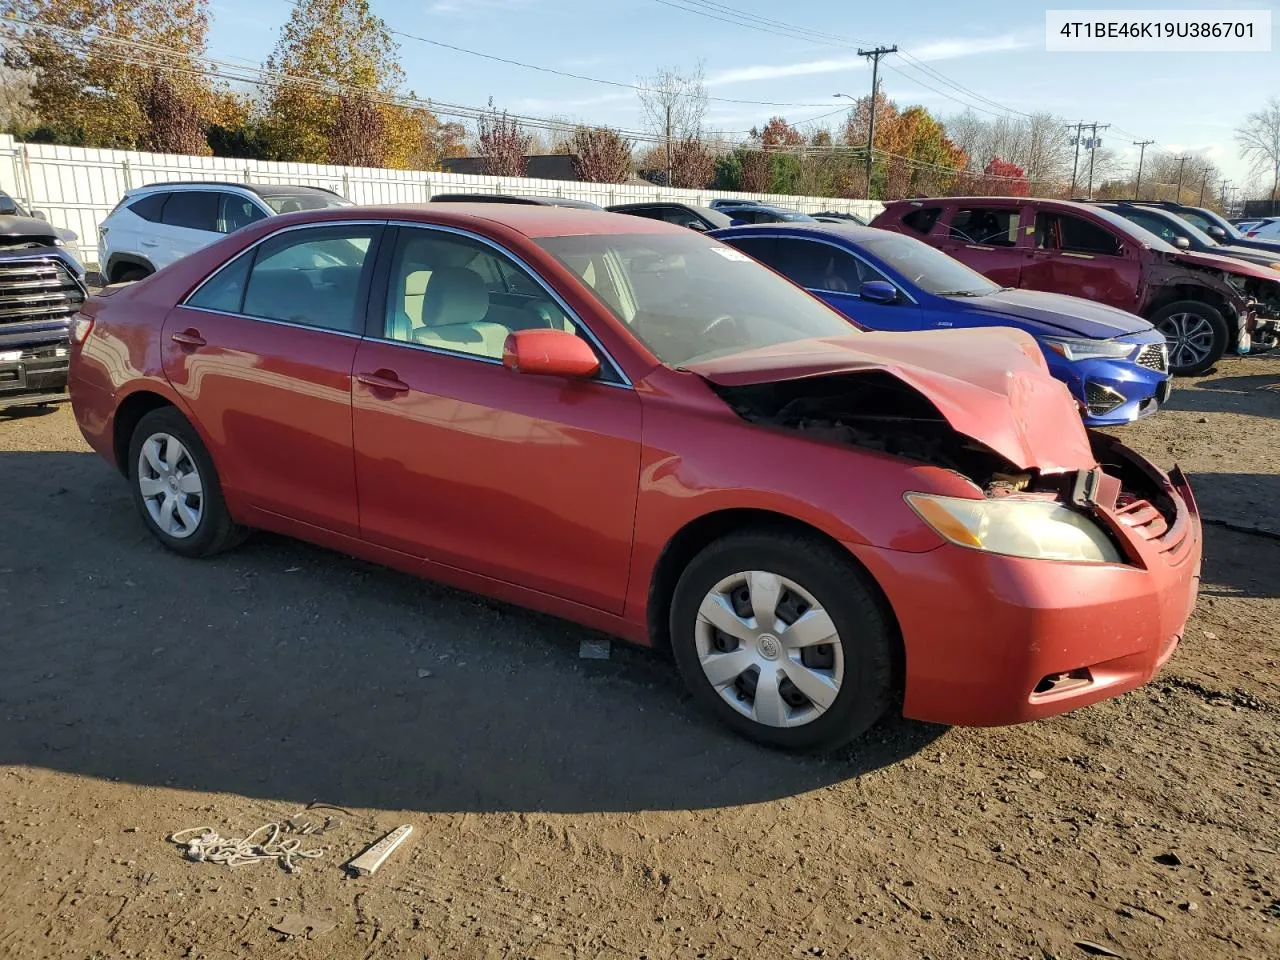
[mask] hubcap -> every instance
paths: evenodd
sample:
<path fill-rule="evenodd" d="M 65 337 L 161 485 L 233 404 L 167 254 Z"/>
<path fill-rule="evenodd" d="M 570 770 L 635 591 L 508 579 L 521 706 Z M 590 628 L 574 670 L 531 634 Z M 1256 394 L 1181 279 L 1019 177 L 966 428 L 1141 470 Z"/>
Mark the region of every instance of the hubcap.
<path fill-rule="evenodd" d="M 159 530 L 176 539 L 185 539 L 195 532 L 203 515 L 203 491 L 201 478 L 195 462 L 181 441 L 169 434 L 160 433 L 150 436 L 142 445 L 137 464 L 137 484 L 148 513 Z"/>
<path fill-rule="evenodd" d="M 1196 314 L 1184 312 L 1170 315 L 1159 322 L 1157 328 L 1167 339 L 1169 346 L 1169 361 L 1171 366 L 1183 368 L 1199 363 L 1209 356 L 1213 345 L 1214 334 L 1212 326 L 1207 319 Z"/>
<path fill-rule="evenodd" d="M 795 727 L 814 721 L 833 704 L 840 690 L 844 671 L 843 649 L 831 618 L 811 594 L 791 580 L 767 571 L 744 571 L 725 578 L 710 590 L 701 603 L 695 627 L 696 648 L 705 676 L 724 701 L 746 717 L 771 727 Z"/>

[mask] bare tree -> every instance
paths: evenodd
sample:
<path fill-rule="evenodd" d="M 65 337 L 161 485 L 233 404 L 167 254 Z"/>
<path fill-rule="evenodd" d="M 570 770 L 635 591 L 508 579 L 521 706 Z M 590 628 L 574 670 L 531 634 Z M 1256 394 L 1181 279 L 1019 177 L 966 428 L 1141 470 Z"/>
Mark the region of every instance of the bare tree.
<path fill-rule="evenodd" d="M 661 137 L 665 150 L 668 183 L 674 180 L 674 147 L 677 142 L 701 136 L 703 123 L 708 109 L 708 96 L 703 64 L 700 60 L 691 71 L 683 73 L 674 68 L 661 68 L 655 75 L 639 80 L 639 95 L 646 128 Z"/>
<path fill-rule="evenodd" d="M 576 174 L 581 181 L 599 183 L 623 183 L 630 177 L 632 170 L 632 143 L 614 130 L 602 127 L 591 128 L 580 125 L 575 132 L 570 142 L 570 149 L 574 156 L 573 165 Z"/>
<path fill-rule="evenodd" d="M 530 146 L 530 137 L 521 128 L 517 120 L 509 116 L 505 110 L 498 113 L 490 97 L 489 112 L 480 116 L 477 122 L 479 154 L 485 159 L 485 173 L 494 176 L 523 177 L 526 171 L 526 159 Z"/>
<path fill-rule="evenodd" d="M 1280 191 L 1280 98 L 1271 96 L 1261 110 L 1248 114 L 1242 126 L 1236 129 L 1235 136 L 1242 158 L 1249 162 L 1255 175 L 1265 170 L 1272 174 L 1271 201 L 1275 202 Z"/>
<path fill-rule="evenodd" d="M 1063 120 L 1048 113 L 1038 113 L 1025 117 L 1015 118 L 1007 115 L 990 119 L 981 117 L 970 110 L 945 120 L 944 125 L 949 138 L 969 156 L 971 170 L 981 171 L 995 158 L 1017 165 L 1025 172 L 1027 179 L 1038 186 L 1033 191 L 1044 192 L 1046 186 L 1069 177 L 1073 154 L 1073 148 Z M 1100 155 L 1095 158 L 1095 167 L 1100 159 Z"/>
<path fill-rule="evenodd" d="M 383 114 L 367 94 L 358 92 L 353 94 L 344 94 L 339 97 L 337 111 L 328 139 L 329 162 L 337 165 L 370 167 L 383 165 L 384 153 L 385 123 Z"/>

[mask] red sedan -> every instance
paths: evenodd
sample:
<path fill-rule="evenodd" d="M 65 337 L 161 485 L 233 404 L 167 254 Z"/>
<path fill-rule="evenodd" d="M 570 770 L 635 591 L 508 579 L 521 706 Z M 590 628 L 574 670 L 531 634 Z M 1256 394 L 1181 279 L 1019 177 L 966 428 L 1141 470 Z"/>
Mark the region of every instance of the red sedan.
<path fill-rule="evenodd" d="M 254 223 L 145 280 L 89 300 L 75 324 L 70 383 L 76 418 L 88 442 L 127 477 L 142 520 L 165 547 L 192 558 L 233 547 L 251 527 L 271 530 L 563 617 L 642 644 L 668 644 L 696 700 L 739 732 L 774 746 L 825 749 L 857 736 L 899 699 L 906 716 L 952 724 L 1004 724 L 1042 718 L 1142 685 L 1172 653 L 1197 595 L 1201 526 L 1185 477 L 1166 474 L 1107 437 L 1087 435 L 1067 390 L 1051 378 L 1032 338 L 1013 330 L 863 334 L 809 295 L 732 248 L 677 226 L 620 215 L 529 206 L 439 205 L 315 210 Z"/>

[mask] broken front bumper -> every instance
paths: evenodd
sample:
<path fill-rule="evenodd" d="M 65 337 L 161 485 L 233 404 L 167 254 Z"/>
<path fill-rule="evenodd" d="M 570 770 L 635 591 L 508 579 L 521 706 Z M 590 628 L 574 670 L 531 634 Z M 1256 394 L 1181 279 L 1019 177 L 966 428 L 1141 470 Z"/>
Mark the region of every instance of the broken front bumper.
<path fill-rule="evenodd" d="M 6 349 L 0 346 L 0 408 L 65 401 L 67 399 L 68 347 L 63 343 L 31 347 Z"/>
<path fill-rule="evenodd" d="M 1172 655 L 1196 601 L 1200 578 L 1202 539 L 1200 520 L 1186 480 L 1176 470 L 1172 478 L 1159 476 L 1177 510 L 1172 522 L 1151 519 L 1136 506 L 1099 508 L 1099 517 L 1115 532 L 1130 557 L 1127 564 L 1087 564 L 1006 557 L 950 545 L 916 554 L 856 544 L 846 544 L 882 586 L 897 618 L 905 649 L 905 717 L 954 725 L 1005 725 L 1048 717 L 1104 700 L 1146 683 Z"/>

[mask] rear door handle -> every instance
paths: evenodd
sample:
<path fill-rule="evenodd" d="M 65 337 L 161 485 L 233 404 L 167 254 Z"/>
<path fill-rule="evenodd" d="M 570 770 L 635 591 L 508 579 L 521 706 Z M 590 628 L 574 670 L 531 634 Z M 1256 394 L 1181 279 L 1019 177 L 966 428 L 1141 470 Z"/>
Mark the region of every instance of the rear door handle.
<path fill-rule="evenodd" d="M 154 247 L 158 246 L 158 241 L 144 239 L 140 241 L 140 245 L 146 247 Z"/>
<path fill-rule="evenodd" d="M 381 369 L 371 373 L 361 373 L 356 376 L 357 381 L 373 389 L 397 393 L 406 392 L 410 389 L 409 385 L 400 380 L 392 370 Z"/>
<path fill-rule="evenodd" d="M 184 331 L 172 334 L 171 338 L 174 342 L 184 346 L 196 348 L 206 346 L 208 342 L 194 329 L 188 329 Z"/>

